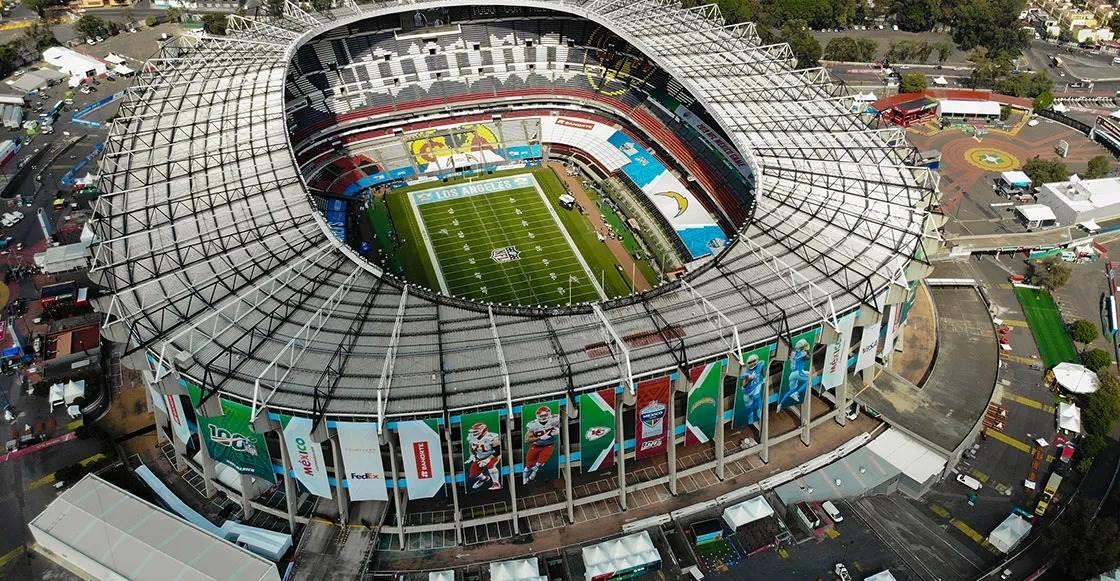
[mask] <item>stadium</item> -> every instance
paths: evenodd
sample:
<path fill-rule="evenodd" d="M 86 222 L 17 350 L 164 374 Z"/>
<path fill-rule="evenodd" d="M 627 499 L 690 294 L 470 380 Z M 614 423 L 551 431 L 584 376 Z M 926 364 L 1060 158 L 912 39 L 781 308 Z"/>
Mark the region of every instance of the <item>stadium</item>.
<path fill-rule="evenodd" d="M 421 534 L 467 544 L 570 525 L 579 506 L 607 501 L 626 511 L 639 491 L 660 488 L 676 495 L 679 478 L 704 472 L 723 477 L 734 462 L 749 456 L 769 461 L 772 446 L 799 439 L 807 446 L 816 427 L 847 420 L 850 383 L 895 350 L 915 288 L 940 244 L 937 182 L 898 129 L 869 129 L 860 103 L 821 69 L 798 69 L 788 44 L 763 45 L 751 24 L 725 25 L 716 6 L 685 8 L 674 2 L 562 1 L 343 4 L 311 14 L 287 2 L 281 18 L 230 17 L 229 36 L 188 36 L 165 42 L 129 90 L 104 149 L 93 228 L 99 239 L 92 277 L 112 294 L 99 302 L 108 339 L 127 345 L 126 364 L 145 371 L 159 428 L 180 467 L 201 473 L 208 493 L 221 489 L 250 506 L 285 516 L 293 532 L 314 513 L 339 523 L 373 523 L 389 548 L 412 549 Z M 278 487 L 282 501 L 269 503 L 257 495 Z"/>

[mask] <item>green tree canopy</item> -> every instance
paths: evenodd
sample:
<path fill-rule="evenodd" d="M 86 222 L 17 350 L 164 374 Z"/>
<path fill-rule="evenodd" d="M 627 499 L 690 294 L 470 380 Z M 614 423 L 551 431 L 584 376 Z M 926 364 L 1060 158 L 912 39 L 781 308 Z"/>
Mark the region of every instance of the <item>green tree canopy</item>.
<path fill-rule="evenodd" d="M 1043 73 L 1018 73 L 999 80 L 995 85 L 998 92 L 1018 97 L 1035 98 L 1047 91 L 1053 91 L 1053 82 L 1047 74 Z"/>
<path fill-rule="evenodd" d="M 1095 372 L 1106 368 L 1112 364 L 1112 356 L 1105 350 L 1097 348 L 1093 348 L 1085 351 L 1081 354 L 1082 363 L 1084 366 Z M 1093 399 L 1089 401 L 1092 403 Z"/>
<path fill-rule="evenodd" d="M 1084 319 L 1080 319 L 1073 322 L 1069 327 L 1071 338 L 1076 342 L 1084 344 L 1090 343 L 1099 337 L 1100 333 L 1098 327 L 1092 322 Z"/>
<path fill-rule="evenodd" d="M 1029 45 L 1033 35 L 1022 29 L 1017 17 L 1025 7 L 1026 0 L 966 0 L 958 3 L 951 10 L 947 18 L 952 27 L 952 35 L 955 43 L 961 48 L 967 50 L 983 46 L 996 57 L 1013 58 Z"/>
<path fill-rule="evenodd" d="M 1063 518 L 1056 520 L 1047 532 L 1057 560 L 1055 564 L 1057 570 L 1074 579 L 1088 579 L 1116 568 L 1120 563 L 1120 523 L 1112 516 L 1102 515 L 1095 517 L 1096 505 L 1091 501 L 1079 499 L 1072 503 Z"/>
<path fill-rule="evenodd" d="M 890 5 L 889 11 L 899 29 L 910 32 L 926 32 L 931 30 L 936 22 L 936 18 L 938 11 L 936 0 L 894 0 Z"/>
<path fill-rule="evenodd" d="M 811 34 L 805 21 L 801 20 L 790 20 L 781 29 L 781 36 L 790 46 L 797 59 L 797 67 L 806 68 L 816 66 L 821 56 L 822 50 L 820 44 Z"/>
<path fill-rule="evenodd" d="M 899 93 L 914 93 L 922 91 L 927 88 L 927 80 L 925 75 L 920 73 L 902 73 L 899 88 Z"/>
<path fill-rule="evenodd" d="M 1069 175 L 1068 169 L 1062 161 L 1058 159 L 1043 159 L 1038 157 L 1034 157 L 1027 161 L 1023 166 L 1022 171 L 1030 177 L 1033 185 L 1038 187 L 1046 183 L 1060 182 L 1068 179 Z"/>
<path fill-rule="evenodd" d="M 218 36 L 225 36 L 228 24 L 228 15 L 224 14 L 209 13 L 204 15 L 201 20 L 206 33 Z"/>
<path fill-rule="evenodd" d="M 1104 177 L 1111 171 L 1111 158 L 1104 154 L 1095 156 L 1089 160 L 1085 177 L 1090 179 L 1094 179 Z"/>
<path fill-rule="evenodd" d="M 109 30 L 109 23 L 102 18 L 92 15 L 87 14 L 78 19 L 75 23 L 75 29 L 81 37 L 89 38 L 107 35 Z"/>
<path fill-rule="evenodd" d="M 1059 257 L 1049 257 L 1041 260 L 1032 261 L 1028 268 L 1028 280 L 1033 284 L 1053 291 L 1067 284 L 1071 276 L 1071 269 Z"/>
<path fill-rule="evenodd" d="M 822 58 L 826 60 L 849 62 L 870 62 L 874 60 L 878 47 L 878 42 L 872 39 L 864 38 L 855 38 L 847 36 L 840 36 L 830 39 L 824 49 Z"/>

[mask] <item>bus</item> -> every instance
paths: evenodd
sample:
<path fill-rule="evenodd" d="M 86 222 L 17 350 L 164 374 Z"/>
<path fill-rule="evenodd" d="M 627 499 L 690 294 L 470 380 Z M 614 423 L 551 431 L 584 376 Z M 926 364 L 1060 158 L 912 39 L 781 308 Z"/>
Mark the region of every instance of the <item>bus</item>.
<path fill-rule="evenodd" d="M 39 115 L 40 123 L 44 125 L 52 125 L 54 121 L 58 118 L 63 109 L 64 101 L 60 100 L 49 110 L 44 112 Z"/>
<path fill-rule="evenodd" d="M 1062 480 L 1062 476 L 1055 472 L 1050 475 L 1042 492 L 1035 510 L 1035 515 L 1040 516 L 1044 515 L 1049 505 L 1053 500 Z"/>

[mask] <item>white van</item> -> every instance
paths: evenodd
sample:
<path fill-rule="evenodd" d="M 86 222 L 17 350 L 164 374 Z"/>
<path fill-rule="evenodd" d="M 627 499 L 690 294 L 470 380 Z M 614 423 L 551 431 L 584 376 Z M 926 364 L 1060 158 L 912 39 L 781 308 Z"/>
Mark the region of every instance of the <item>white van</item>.
<path fill-rule="evenodd" d="M 970 476 L 963 474 L 957 474 L 956 480 L 961 484 L 975 491 L 981 490 L 982 484 L 976 479 Z"/>
<path fill-rule="evenodd" d="M 842 515 L 832 501 L 824 501 L 821 506 L 830 519 L 835 523 L 839 523 L 844 520 Z"/>

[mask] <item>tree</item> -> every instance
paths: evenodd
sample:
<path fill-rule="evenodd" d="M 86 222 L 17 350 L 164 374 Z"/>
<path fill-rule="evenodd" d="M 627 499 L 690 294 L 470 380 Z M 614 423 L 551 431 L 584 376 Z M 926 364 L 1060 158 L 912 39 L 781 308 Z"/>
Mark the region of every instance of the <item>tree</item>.
<path fill-rule="evenodd" d="M 927 85 L 927 80 L 925 75 L 920 73 L 902 73 L 899 89 L 899 93 L 913 93 L 920 92 L 926 89 Z"/>
<path fill-rule="evenodd" d="M 1011 62 L 1007 57 L 994 53 L 983 47 L 978 47 L 970 54 L 969 60 L 973 67 L 970 79 L 973 87 L 985 87 L 993 85 L 1008 74 L 1011 69 Z"/>
<path fill-rule="evenodd" d="M 811 34 L 805 20 L 789 20 L 781 29 L 781 35 L 790 46 L 797 59 L 797 67 L 802 68 L 809 68 L 817 65 L 822 52 L 820 44 Z"/>
<path fill-rule="evenodd" d="M 932 0 L 896 0 L 890 4 L 889 11 L 899 29 L 910 32 L 926 32 L 932 30 L 935 20 L 936 6 Z"/>
<path fill-rule="evenodd" d="M 1062 161 L 1057 159 L 1042 159 L 1036 156 L 1026 162 L 1023 166 L 1022 171 L 1030 177 L 1032 182 L 1036 187 L 1046 183 L 1061 182 L 1067 180 L 1069 176 L 1069 170 Z"/>
<path fill-rule="evenodd" d="M 823 59 L 828 60 L 846 62 L 859 62 L 860 49 L 855 39 L 851 37 L 843 36 L 831 38 L 824 48 L 822 54 Z"/>
<path fill-rule="evenodd" d="M 856 39 L 857 44 L 859 48 L 859 61 L 864 62 L 869 62 L 874 60 L 877 53 L 879 44 L 878 41 L 868 38 L 861 37 Z"/>
<path fill-rule="evenodd" d="M 312 7 L 316 11 L 323 11 L 331 8 L 334 0 L 311 0 Z"/>
<path fill-rule="evenodd" d="M 1064 43 L 1077 43 L 1077 38 L 1074 32 L 1069 28 L 1061 28 L 1058 38 L 1058 41 Z"/>
<path fill-rule="evenodd" d="M 122 15 L 127 23 L 131 25 L 135 22 L 135 14 L 133 9 L 130 5 L 122 10 Z"/>
<path fill-rule="evenodd" d="M 1071 337 L 1073 341 L 1087 345 L 1100 336 L 1100 333 L 1096 325 L 1089 320 L 1080 319 L 1073 322 L 1069 327 Z"/>
<path fill-rule="evenodd" d="M 35 12 L 40 18 L 44 17 L 48 9 L 62 4 L 61 0 L 22 0 L 24 7 Z"/>
<path fill-rule="evenodd" d="M 1053 105 L 1054 97 L 1052 90 L 1046 90 L 1033 100 L 1033 107 L 1035 111 L 1050 109 Z"/>
<path fill-rule="evenodd" d="M 1018 73 L 999 80 L 996 85 L 998 92 L 1018 97 L 1035 98 L 1047 91 L 1053 91 L 1053 80 L 1045 73 Z"/>
<path fill-rule="evenodd" d="M 1095 502 L 1079 499 L 1072 503 L 1063 518 L 1056 520 L 1046 533 L 1057 559 L 1055 565 L 1057 570 L 1073 579 L 1088 579 L 1115 568 L 1120 564 L 1120 523 L 1111 516 L 1101 515 L 1094 518 L 1097 512 Z"/>
<path fill-rule="evenodd" d="M 1031 262 L 1028 268 L 1028 279 L 1033 284 L 1052 291 L 1065 285 L 1070 280 L 1071 270 L 1059 257 L 1049 257 L 1044 259 Z"/>
<path fill-rule="evenodd" d="M 109 29 L 107 22 L 99 17 L 87 14 L 78 19 L 74 26 L 79 35 L 86 38 L 91 38 L 106 35 Z"/>
<path fill-rule="evenodd" d="M 228 15 L 224 14 L 209 13 L 202 16 L 203 29 L 208 34 L 218 36 L 225 36 L 228 24 Z"/>
<path fill-rule="evenodd" d="M 1109 174 L 1111 167 L 1111 161 L 1109 157 L 1105 155 L 1097 155 L 1089 160 L 1086 172 L 1084 177 L 1091 179 L 1102 178 Z"/>
<path fill-rule="evenodd" d="M 166 13 L 166 17 L 168 22 L 178 22 L 181 17 L 181 11 L 177 8 L 172 7 L 167 9 Z"/>
<path fill-rule="evenodd" d="M 952 44 L 943 41 L 936 44 L 935 48 L 937 52 L 937 60 L 938 64 L 944 64 L 952 52 Z"/>
<path fill-rule="evenodd" d="M 953 40 L 961 49 L 968 50 L 978 47 L 984 47 L 994 56 L 1013 58 L 1029 45 L 1033 37 L 1021 28 L 1018 22 L 1018 16 L 1025 6 L 1025 0 L 975 0 L 961 2 L 952 9 L 946 20 L 952 27 Z"/>
<path fill-rule="evenodd" d="M 1082 364 L 1086 367 L 1095 372 L 1106 368 L 1112 364 L 1112 357 L 1107 351 L 1097 348 L 1093 348 L 1085 351 L 1081 354 Z"/>

